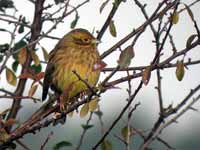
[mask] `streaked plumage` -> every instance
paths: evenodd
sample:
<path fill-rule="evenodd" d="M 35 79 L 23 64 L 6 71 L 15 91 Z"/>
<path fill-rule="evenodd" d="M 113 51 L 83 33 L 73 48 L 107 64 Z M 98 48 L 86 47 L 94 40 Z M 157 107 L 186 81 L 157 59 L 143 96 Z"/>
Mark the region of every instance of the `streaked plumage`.
<path fill-rule="evenodd" d="M 55 48 L 51 51 L 49 55 L 49 59 L 45 73 L 44 81 L 43 86 L 43 90 L 42 99 L 45 100 L 48 92 L 49 86 L 53 90 L 59 94 L 67 93 L 66 101 L 83 91 L 88 90 L 88 88 L 84 82 L 78 79 L 77 75 L 74 74 L 73 71 L 76 71 L 77 74 L 91 86 L 95 86 L 99 78 L 100 70 L 95 70 L 94 65 L 100 61 L 100 57 L 96 47 L 96 40 L 87 30 L 81 29 L 75 29 L 70 32 L 63 37 L 58 43 Z"/>

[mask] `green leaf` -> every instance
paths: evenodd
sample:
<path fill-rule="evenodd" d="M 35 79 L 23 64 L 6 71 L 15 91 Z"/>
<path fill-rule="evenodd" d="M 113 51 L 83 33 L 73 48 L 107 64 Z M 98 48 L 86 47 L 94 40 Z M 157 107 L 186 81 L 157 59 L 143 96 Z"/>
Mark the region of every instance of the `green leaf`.
<path fill-rule="evenodd" d="M 109 0 L 106 0 L 105 3 L 104 1 L 100 7 L 100 12 L 101 14 L 103 10 L 107 4 L 108 4 Z"/>
<path fill-rule="evenodd" d="M 126 49 L 122 51 L 119 58 L 118 63 L 118 64 L 120 67 L 121 68 L 125 68 L 129 66 L 133 57 L 134 57 L 134 51 L 132 46 L 127 46 L 129 47 L 125 48 Z"/>
<path fill-rule="evenodd" d="M 3 55 L 0 55 L 0 63 L 1 63 L 3 59 Z"/>
<path fill-rule="evenodd" d="M 186 43 L 186 48 L 192 47 L 191 46 L 193 42 L 196 37 L 198 38 L 198 35 L 196 34 L 192 34 L 188 39 Z"/>
<path fill-rule="evenodd" d="M 103 112 L 99 110 L 94 112 L 98 117 L 102 117 L 103 116 Z"/>
<path fill-rule="evenodd" d="M 31 68 L 34 73 L 36 73 L 36 74 L 41 72 L 42 68 L 41 64 L 37 65 L 33 64 L 32 66 L 31 64 Z"/>
<path fill-rule="evenodd" d="M 5 9 L 10 8 L 14 8 L 14 4 L 12 0 L 0 0 L 0 11 L 5 12 Z"/>
<path fill-rule="evenodd" d="M 112 143 L 109 141 L 108 140 L 104 140 L 101 145 L 101 150 L 112 150 Z"/>
<path fill-rule="evenodd" d="M 82 124 L 81 127 L 85 130 L 87 130 L 93 127 L 95 125 L 86 125 Z"/>
<path fill-rule="evenodd" d="M 117 36 L 116 28 L 113 20 L 111 20 L 109 26 L 109 30 L 112 36 L 115 37 Z"/>
<path fill-rule="evenodd" d="M 72 29 L 75 28 L 76 25 L 80 17 L 79 17 L 78 13 L 76 13 L 75 18 L 71 23 L 71 26 L 70 26 Z"/>
<path fill-rule="evenodd" d="M 4 53 L 5 51 L 9 49 L 9 44 L 5 43 L 7 44 L 4 44 L 0 45 L 0 53 Z"/>
<path fill-rule="evenodd" d="M 24 32 L 24 25 L 20 25 L 19 30 L 18 28 L 18 33 L 20 33 L 20 34 Z"/>
<path fill-rule="evenodd" d="M 178 81 L 182 81 L 183 78 L 185 73 L 183 61 L 184 60 L 180 61 L 178 59 L 177 63 L 176 72 L 176 76 L 178 80 Z"/>
<path fill-rule="evenodd" d="M 13 62 L 12 65 L 12 69 L 15 73 L 16 72 L 19 64 L 19 62 L 17 60 Z"/>
<path fill-rule="evenodd" d="M 62 148 L 72 146 L 72 144 L 70 142 L 66 141 L 62 141 L 60 142 L 55 145 L 54 144 L 53 150 L 60 150 Z"/>
<path fill-rule="evenodd" d="M 63 3 L 65 1 L 63 0 L 54 0 L 54 1 L 56 5 L 60 3 Z"/>

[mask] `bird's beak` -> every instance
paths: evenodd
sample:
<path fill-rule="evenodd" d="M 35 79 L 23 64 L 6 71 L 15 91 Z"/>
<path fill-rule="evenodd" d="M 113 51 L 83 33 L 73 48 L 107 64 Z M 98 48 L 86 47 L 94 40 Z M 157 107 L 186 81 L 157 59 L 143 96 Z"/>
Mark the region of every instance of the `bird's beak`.
<path fill-rule="evenodd" d="M 92 44 L 97 44 L 101 43 L 101 41 L 97 39 L 93 39 L 92 42 Z"/>

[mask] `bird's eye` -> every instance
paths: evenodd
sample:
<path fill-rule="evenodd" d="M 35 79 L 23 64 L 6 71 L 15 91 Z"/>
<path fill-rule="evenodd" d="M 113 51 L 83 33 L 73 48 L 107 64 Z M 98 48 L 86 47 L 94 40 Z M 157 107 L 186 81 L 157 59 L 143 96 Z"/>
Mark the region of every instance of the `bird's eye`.
<path fill-rule="evenodd" d="M 89 41 L 89 39 L 87 38 L 82 39 L 84 40 L 84 42 L 88 43 Z"/>

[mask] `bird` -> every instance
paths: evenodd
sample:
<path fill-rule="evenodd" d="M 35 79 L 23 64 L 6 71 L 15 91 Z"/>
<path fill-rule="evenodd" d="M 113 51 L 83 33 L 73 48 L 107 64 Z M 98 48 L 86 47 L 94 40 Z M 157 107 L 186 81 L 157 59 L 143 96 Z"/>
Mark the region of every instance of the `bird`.
<path fill-rule="evenodd" d="M 49 88 L 55 92 L 55 94 L 62 98 L 65 104 L 65 105 L 71 102 L 73 98 L 83 92 L 86 92 L 90 90 L 90 87 L 94 87 L 97 83 L 99 79 L 100 74 L 100 70 L 95 67 L 101 60 L 97 47 L 97 43 L 99 42 L 88 30 L 80 28 L 72 30 L 61 38 L 53 50 L 49 53 L 49 57 L 46 68 L 43 83 L 42 100 L 46 100 Z M 65 109 L 62 105 L 61 108 Z"/>

